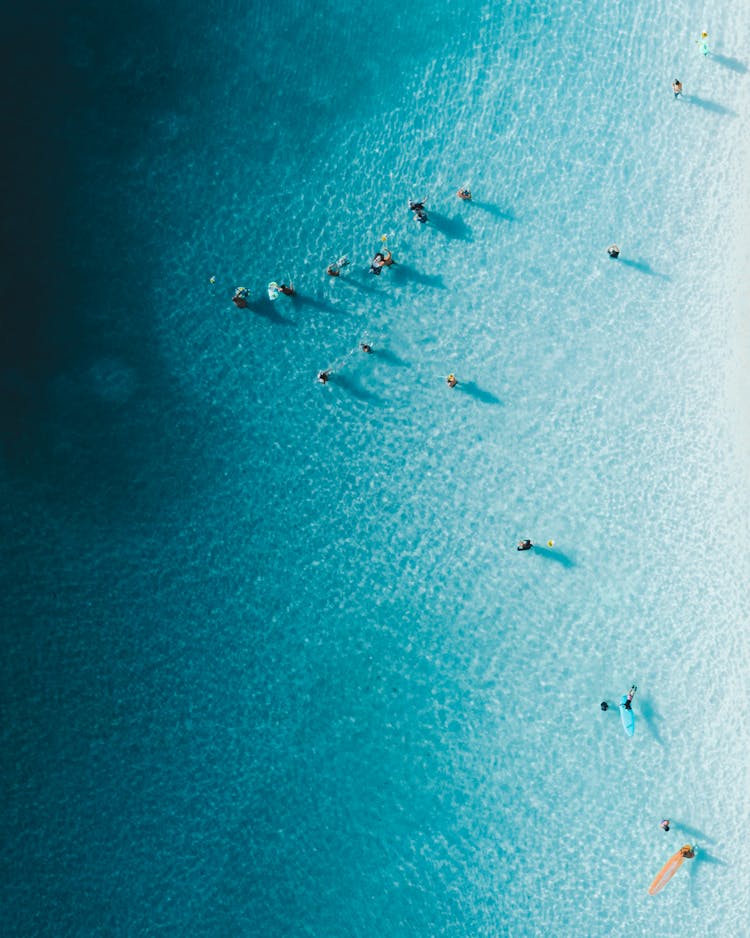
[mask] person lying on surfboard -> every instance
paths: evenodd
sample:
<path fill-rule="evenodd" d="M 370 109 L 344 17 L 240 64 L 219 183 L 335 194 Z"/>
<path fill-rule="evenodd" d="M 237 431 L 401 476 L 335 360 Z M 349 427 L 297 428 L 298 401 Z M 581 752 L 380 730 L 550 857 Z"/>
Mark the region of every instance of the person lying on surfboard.
<path fill-rule="evenodd" d="M 636 685 L 632 685 L 627 695 L 627 698 L 624 705 L 627 710 L 632 710 L 632 701 L 637 689 Z"/>

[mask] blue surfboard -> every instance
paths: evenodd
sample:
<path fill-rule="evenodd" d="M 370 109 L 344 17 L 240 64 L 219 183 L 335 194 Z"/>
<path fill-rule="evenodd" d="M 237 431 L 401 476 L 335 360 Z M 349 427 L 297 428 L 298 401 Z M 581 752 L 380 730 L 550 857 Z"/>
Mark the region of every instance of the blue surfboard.
<path fill-rule="evenodd" d="M 619 707 L 622 724 L 626 734 L 631 738 L 634 734 L 635 719 L 632 707 L 629 709 L 625 706 L 628 698 L 626 694 L 622 694 L 621 701 Z"/>

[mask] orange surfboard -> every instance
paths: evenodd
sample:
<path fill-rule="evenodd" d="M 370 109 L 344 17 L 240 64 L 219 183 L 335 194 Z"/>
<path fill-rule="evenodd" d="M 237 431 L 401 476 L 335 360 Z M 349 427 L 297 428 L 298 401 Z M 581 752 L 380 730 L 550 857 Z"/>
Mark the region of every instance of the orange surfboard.
<path fill-rule="evenodd" d="M 686 847 L 690 850 L 694 849 L 689 845 L 685 845 L 667 861 L 654 879 L 648 891 L 652 895 L 656 894 L 668 883 L 687 857 L 683 853 Z"/>

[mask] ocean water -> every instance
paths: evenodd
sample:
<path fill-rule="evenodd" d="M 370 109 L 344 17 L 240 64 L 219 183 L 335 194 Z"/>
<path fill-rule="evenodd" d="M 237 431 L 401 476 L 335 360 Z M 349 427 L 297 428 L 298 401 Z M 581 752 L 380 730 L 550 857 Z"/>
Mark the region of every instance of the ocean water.
<path fill-rule="evenodd" d="M 418 0 L 404 8 L 280 4 L 130 5 L 33 5 L 9 17 L 4 41 L 9 82 L 6 153 L 0 490 L 3 504 L 2 931 L 11 935 L 506 936 L 748 936 L 750 867 L 747 856 L 748 668 L 747 226 L 750 24 L 739 0 L 623 4 Z M 686 841 L 700 848 L 660 896 L 646 893 L 661 865 Z M 613 701 L 636 682 L 634 739 L 598 703 Z M 397 264 L 376 278 L 366 269 L 385 236 Z M 298 296 L 267 301 L 268 281 L 293 280 Z M 431 222 L 415 226 L 406 205 L 424 197 Z M 324 267 L 345 252 L 352 262 L 342 278 L 327 278 Z M 236 285 L 252 291 L 248 311 L 231 304 Z M 525 536 L 542 546 L 521 554 L 514 545 Z M 695 41 L 708 29 L 710 57 Z"/>

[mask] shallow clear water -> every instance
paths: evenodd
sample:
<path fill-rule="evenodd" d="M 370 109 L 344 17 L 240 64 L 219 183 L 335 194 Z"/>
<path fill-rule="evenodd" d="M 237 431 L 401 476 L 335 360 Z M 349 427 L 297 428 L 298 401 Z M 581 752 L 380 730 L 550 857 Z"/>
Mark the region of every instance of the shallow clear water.
<path fill-rule="evenodd" d="M 10 617 L 4 640 L 5 918 L 13 934 L 504 935 L 740 935 L 749 917 L 750 871 L 743 847 L 747 753 L 747 475 L 737 417 L 739 239 L 743 236 L 736 203 L 748 150 L 750 31 L 740 3 L 648 3 L 637 10 L 585 2 L 484 5 L 422 1 L 403 10 L 225 4 L 110 22 L 83 6 L 67 25 L 59 55 L 83 92 L 65 127 L 79 141 L 66 198 L 66 329 L 50 317 L 47 334 L 62 336 L 41 366 L 22 361 L 4 382 L 27 406 L 5 415 L 6 605 Z M 646 889 L 670 854 L 694 839 L 702 850 L 658 898 Z M 617 699 L 636 681 L 634 739 L 598 703 Z M 385 234 L 398 264 L 376 279 L 366 269 Z M 292 278 L 298 297 L 264 300 L 266 282 Z M 344 278 L 328 279 L 324 267 L 345 251 L 353 261 Z M 426 197 L 431 224 L 415 226 L 406 204 Z M 251 288 L 252 309 L 236 311 L 230 297 L 239 283 Z M 519 554 L 514 545 L 523 536 L 555 546 Z M 703 59 L 694 41 L 705 26 L 715 54 Z M 116 26 L 122 39 L 114 51 L 102 41 Z M 475 195 L 467 205 L 454 194 L 465 183 Z M 676 75 L 686 90 L 676 102 L 669 88 Z M 334 376 L 325 388 L 314 377 L 329 366 Z"/>

